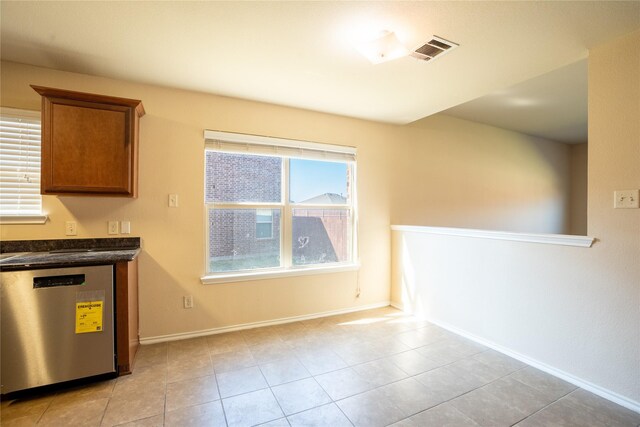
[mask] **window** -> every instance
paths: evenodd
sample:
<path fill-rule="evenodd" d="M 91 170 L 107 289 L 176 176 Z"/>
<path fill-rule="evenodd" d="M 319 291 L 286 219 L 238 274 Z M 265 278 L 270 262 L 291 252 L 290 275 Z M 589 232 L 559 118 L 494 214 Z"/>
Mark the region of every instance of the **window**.
<path fill-rule="evenodd" d="M 3 223 L 42 223 L 47 219 L 42 214 L 42 199 L 40 193 L 40 149 L 41 139 L 40 112 L 3 108 L 0 114 L 0 218 Z"/>
<path fill-rule="evenodd" d="M 273 211 L 269 210 L 256 210 L 256 239 L 269 239 L 273 238 Z"/>
<path fill-rule="evenodd" d="M 205 202 L 207 217 L 207 276 L 231 276 L 299 272 L 303 270 L 352 266 L 355 256 L 355 152 L 353 148 L 210 131 L 205 131 Z"/>

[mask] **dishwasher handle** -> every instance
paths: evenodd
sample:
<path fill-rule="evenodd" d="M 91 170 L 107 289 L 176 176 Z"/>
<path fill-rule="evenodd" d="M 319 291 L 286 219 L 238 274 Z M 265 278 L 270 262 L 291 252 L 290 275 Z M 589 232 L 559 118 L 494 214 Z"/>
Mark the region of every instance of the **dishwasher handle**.
<path fill-rule="evenodd" d="M 33 280 L 33 289 L 44 288 L 49 288 L 65 286 L 76 286 L 85 284 L 85 274 L 73 274 L 71 275 L 54 276 L 34 277 Z"/>

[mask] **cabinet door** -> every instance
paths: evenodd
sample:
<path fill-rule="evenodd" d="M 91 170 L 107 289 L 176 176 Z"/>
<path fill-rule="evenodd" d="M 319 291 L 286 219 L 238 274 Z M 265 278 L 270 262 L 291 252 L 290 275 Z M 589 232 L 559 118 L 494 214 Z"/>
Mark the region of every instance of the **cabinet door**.
<path fill-rule="evenodd" d="M 43 104 L 42 189 L 42 194 L 63 194 L 74 193 L 92 195 L 135 196 L 134 169 L 136 165 L 136 145 L 137 116 L 131 107 L 59 98 L 43 98 Z"/>

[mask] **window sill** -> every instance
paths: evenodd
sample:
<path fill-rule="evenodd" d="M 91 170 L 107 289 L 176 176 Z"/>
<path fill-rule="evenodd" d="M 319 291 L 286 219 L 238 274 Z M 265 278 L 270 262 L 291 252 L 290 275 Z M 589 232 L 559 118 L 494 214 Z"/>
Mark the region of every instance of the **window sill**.
<path fill-rule="evenodd" d="M 47 215 L 0 215 L 0 224 L 43 224 L 47 221 L 48 217 Z"/>
<path fill-rule="evenodd" d="M 270 279 L 283 277 L 287 277 L 311 275 L 335 273 L 351 271 L 358 271 L 360 264 L 341 264 L 329 267 L 306 267 L 283 270 L 237 273 L 228 274 L 208 275 L 201 278 L 201 283 L 206 284 L 218 284 L 236 282 L 244 282 L 256 280 Z"/>

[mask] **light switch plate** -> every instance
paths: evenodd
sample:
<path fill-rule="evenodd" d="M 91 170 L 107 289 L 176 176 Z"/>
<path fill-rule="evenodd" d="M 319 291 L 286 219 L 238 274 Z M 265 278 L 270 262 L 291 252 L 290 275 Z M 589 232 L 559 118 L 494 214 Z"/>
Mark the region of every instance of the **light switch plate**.
<path fill-rule="evenodd" d="M 191 296 L 184 296 L 183 299 L 183 306 L 186 310 L 187 309 L 193 308 L 193 297 Z"/>
<path fill-rule="evenodd" d="M 178 195 L 176 194 L 169 194 L 169 201 L 168 203 L 169 207 L 178 207 Z"/>
<path fill-rule="evenodd" d="M 65 224 L 65 234 L 68 236 L 73 236 L 77 235 L 77 223 L 74 221 L 66 221 Z"/>
<path fill-rule="evenodd" d="M 121 221 L 120 224 L 120 233 L 123 234 L 130 234 L 131 230 L 130 225 L 130 221 Z"/>
<path fill-rule="evenodd" d="M 119 222 L 117 221 L 108 221 L 108 233 L 109 235 L 113 235 L 118 234 L 119 226 Z"/>
<path fill-rule="evenodd" d="M 633 190 L 618 190 L 614 192 L 614 208 L 618 209 L 639 208 L 640 206 L 639 200 L 640 192 L 638 189 Z"/>

